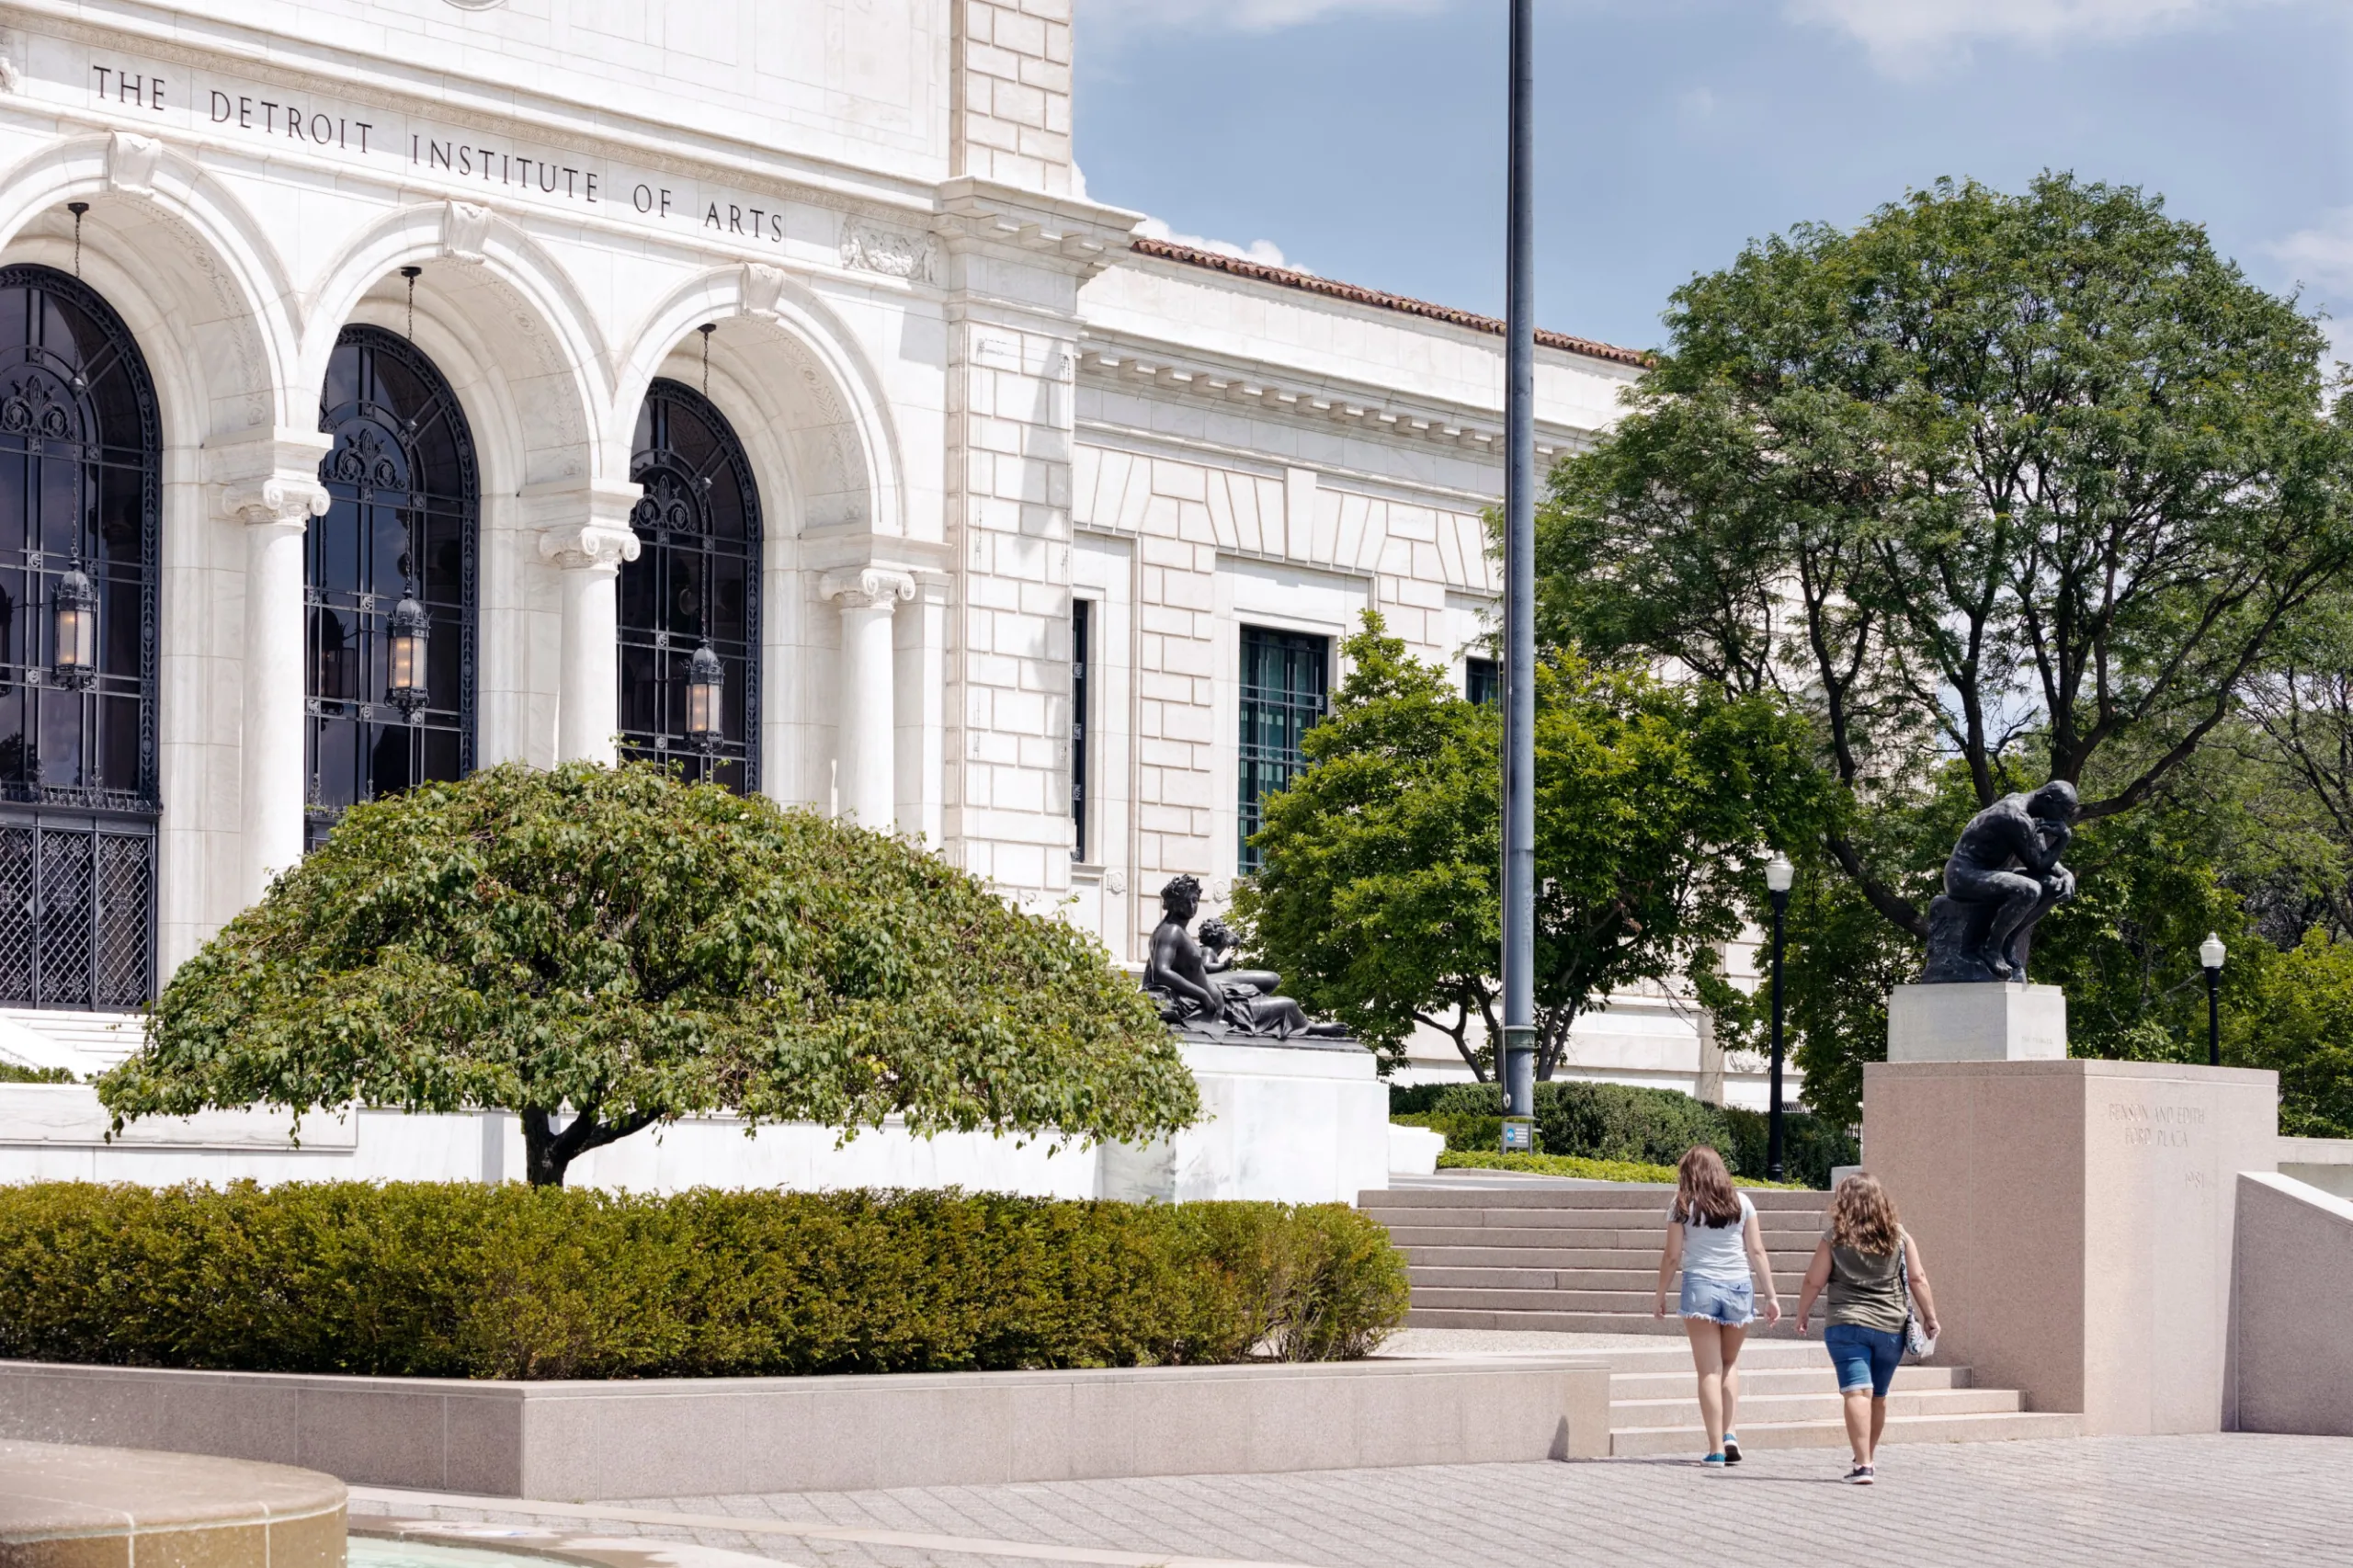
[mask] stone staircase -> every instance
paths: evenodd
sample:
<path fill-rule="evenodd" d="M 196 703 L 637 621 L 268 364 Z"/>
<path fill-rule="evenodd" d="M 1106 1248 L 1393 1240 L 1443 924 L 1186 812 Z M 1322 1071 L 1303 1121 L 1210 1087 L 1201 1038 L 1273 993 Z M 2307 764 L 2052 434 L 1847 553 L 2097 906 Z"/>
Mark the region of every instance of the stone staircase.
<path fill-rule="evenodd" d="M 1358 1207 L 1385 1224 L 1408 1257 L 1413 1293 L 1409 1327 L 1621 1334 L 1623 1346 L 1574 1352 L 1603 1356 L 1611 1369 L 1613 1455 L 1692 1454 L 1704 1447 L 1693 1374 L 1678 1318 L 1650 1313 L 1670 1188 L 1641 1186 L 1478 1187 L 1467 1186 L 1364 1192 Z M 1752 1190 L 1774 1276 L 1789 1316 L 1777 1329 L 1758 1324 L 1742 1356 L 1738 1431 L 1749 1448 L 1841 1448 L 1846 1443 L 1838 1390 L 1814 1326 L 1813 1343 L 1797 1342 L 1793 1319 L 1799 1290 L 1821 1230 L 1824 1194 Z M 2074 1415 L 2028 1411 L 2017 1391 L 1976 1387 L 1966 1367 L 1929 1364 L 1902 1368 L 1891 1394 L 1885 1442 L 1977 1441 L 2076 1436 L 2081 1423 Z"/>

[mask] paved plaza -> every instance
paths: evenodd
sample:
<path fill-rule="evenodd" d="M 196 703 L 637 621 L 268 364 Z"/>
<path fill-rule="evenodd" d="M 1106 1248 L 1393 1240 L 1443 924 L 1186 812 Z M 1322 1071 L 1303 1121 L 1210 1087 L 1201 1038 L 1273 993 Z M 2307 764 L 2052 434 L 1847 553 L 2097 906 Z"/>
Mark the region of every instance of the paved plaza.
<path fill-rule="evenodd" d="M 1687 1461 L 1611 1460 L 937 1488 L 867 1493 L 656 1499 L 518 1511 L 515 1506 L 426 1506 L 416 1494 L 356 1489 L 353 1512 L 557 1526 L 608 1536 L 663 1536 L 815 1568 L 1022 1568 L 1028 1564 L 1253 1564 L 1325 1568 L 1469 1568 L 1508 1563 L 1606 1568 L 1802 1562 L 1812 1568 L 2036 1567 L 2104 1562 L 2203 1567 L 2343 1563 L 2353 1551 L 2353 1439 L 2225 1435 L 1895 1448 L 1882 1451 L 1880 1485 L 1865 1491 L 1839 1483 L 1843 1455 L 1820 1450 L 1757 1454 L 1733 1472 L 1710 1473 Z"/>

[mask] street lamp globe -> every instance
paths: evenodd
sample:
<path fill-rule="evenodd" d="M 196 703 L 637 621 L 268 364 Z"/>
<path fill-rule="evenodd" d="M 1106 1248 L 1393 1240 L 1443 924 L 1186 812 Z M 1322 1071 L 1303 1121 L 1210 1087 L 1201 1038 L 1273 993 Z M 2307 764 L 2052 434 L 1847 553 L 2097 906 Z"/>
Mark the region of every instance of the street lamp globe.
<path fill-rule="evenodd" d="M 2199 949 L 2201 967 L 2209 971 L 2219 971 L 2223 965 L 2226 955 L 2226 948 L 2217 934 L 2211 932 L 2201 944 Z"/>
<path fill-rule="evenodd" d="M 1777 852 L 1763 869 L 1768 892 L 1778 895 L 1788 893 L 1793 886 L 1794 868 L 1785 857 Z"/>

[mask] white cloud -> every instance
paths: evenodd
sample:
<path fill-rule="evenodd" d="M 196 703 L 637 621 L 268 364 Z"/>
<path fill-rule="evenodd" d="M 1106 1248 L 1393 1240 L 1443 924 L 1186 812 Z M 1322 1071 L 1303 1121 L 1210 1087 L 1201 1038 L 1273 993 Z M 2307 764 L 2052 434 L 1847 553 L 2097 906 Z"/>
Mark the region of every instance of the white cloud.
<path fill-rule="evenodd" d="M 1787 0 L 1786 13 L 1795 20 L 1838 28 L 1866 45 L 1878 65 L 1898 74 L 1913 74 L 1942 59 L 1965 54 L 1972 43 L 1982 40 L 2048 46 L 2078 40 L 2112 41 L 2220 19 L 2234 12 L 2284 2 L 2280 0 Z"/>
<path fill-rule="evenodd" d="M 2286 266 L 2299 282 L 2340 293 L 2353 293 L 2353 207 L 2336 209 L 2324 216 L 2319 225 L 2298 232 L 2265 248 Z"/>
<path fill-rule="evenodd" d="M 1246 246 L 1229 242 L 1196 235 L 1173 233 L 1166 222 L 1148 217 L 1136 228 L 1137 234 L 1214 254 L 1313 275 L 1310 270 L 1287 260 L 1279 246 L 1263 238 L 1254 240 Z"/>
<path fill-rule="evenodd" d="M 1129 30 L 1207 27 L 1244 32 L 1263 32 L 1352 13 L 1429 13 L 1443 9 L 1449 0 L 1075 0 L 1077 17 L 1081 23 L 1098 20 L 1117 23 Z"/>

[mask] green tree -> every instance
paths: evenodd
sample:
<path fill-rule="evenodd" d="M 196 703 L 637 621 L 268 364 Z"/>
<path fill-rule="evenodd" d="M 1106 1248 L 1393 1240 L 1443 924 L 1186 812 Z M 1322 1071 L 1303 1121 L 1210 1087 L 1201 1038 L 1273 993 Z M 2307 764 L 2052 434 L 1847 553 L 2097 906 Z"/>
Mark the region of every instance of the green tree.
<path fill-rule="evenodd" d="M 2353 1138 L 2353 942 L 2315 928 L 2284 956 L 2259 946 L 2234 955 L 2222 972 L 2237 979 L 2224 1014 L 2223 1041 L 2225 1064 L 2274 1069 L 2280 1074 L 2280 1131 L 2290 1136 Z M 2250 955 L 2268 960 L 2246 966 L 2242 960 Z"/>
<path fill-rule="evenodd" d="M 1936 790 L 1936 758 L 1953 758 L 1975 803 L 2043 771 L 2083 787 L 2091 824 L 2149 801 L 2225 724 L 2285 633 L 2353 569 L 2352 403 L 2325 403 L 2323 333 L 2294 303 L 2256 289 L 2189 224 L 2140 191 L 2045 174 L 2020 196 L 1949 181 L 1881 210 L 1853 233 L 1812 224 L 1748 247 L 1732 266 L 1677 290 L 1666 318 L 1672 340 L 1609 437 L 1556 468 L 1539 528 L 1542 608 L 1551 633 L 1605 659 L 1670 659 L 1727 691 L 1781 691 L 1813 718 L 1822 762 L 1847 800 L 1822 846 L 1868 905 L 1904 932 L 1925 937 L 1923 904 L 1902 863 L 1874 854 L 1873 812 L 1915 810 Z"/>
<path fill-rule="evenodd" d="M 558 1186 L 576 1155 L 682 1115 L 724 1110 L 756 1122 L 805 1119 L 853 1131 L 897 1115 L 917 1134 L 976 1130 L 1091 1140 L 1150 1138 L 1196 1119 L 1198 1091 L 1154 1010 L 1095 941 L 1060 922 L 1017 914 L 974 879 L 903 841 L 635 766 L 536 770 L 510 764 L 350 810 L 333 835 L 178 970 L 156 1004 L 144 1049 L 100 1080 L 99 1096 L 117 1119 L 263 1102 L 301 1112 L 355 1103 L 440 1112 L 492 1107 L 519 1115 L 532 1184 Z"/>
<path fill-rule="evenodd" d="M 1261 872 L 1236 891 L 1235 921 L 1251 950 L 1279 971 L 1306 1007 L 1341 1019 L 1392 1061 L 1417 1023 L 1443 1030 L 1483 1079 L 1493 1065 L 1485 1041 L 1498 1038 L 1499 711 L 1457 694 L 1442 671 L 1415 660 L 1372 613 L 1343 649 L 1350 666 L 1329 717 L 1305 737 L 1309 768 L 1267 801 Z M 1622 986 L 1667 976 L 1701 947 L 1736 935 L 1740 915 L 1732 888 L 1755 874 L 1768 841 L 1808 831 L 1816 806 L 1804 722 L 1768 697 L 1731 698 L 1556 654 L 1538 667 L 1536 993 L 1540 1077 L 1549 1077 L 1564 1056 L 1574 1019 Z"/>

